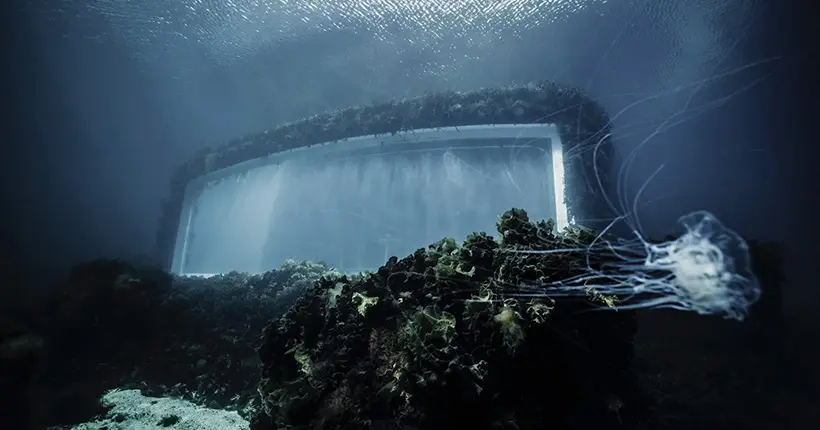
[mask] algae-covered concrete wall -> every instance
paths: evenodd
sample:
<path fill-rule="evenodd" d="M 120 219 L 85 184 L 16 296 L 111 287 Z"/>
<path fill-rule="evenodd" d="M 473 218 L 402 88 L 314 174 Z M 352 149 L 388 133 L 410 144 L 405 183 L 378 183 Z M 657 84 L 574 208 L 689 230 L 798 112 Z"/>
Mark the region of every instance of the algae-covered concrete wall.
<path fill-rule="evenodd" d="M 437 93 L 409 99 L 346 109 L 325 113 L 238 138 L 224 145 L 205 149 L 179 167 L 171 183 L 169 195 L 164 204 L 157 239 L 157 259 L 169 268 L 172 261 L 186 189 L 192 181 L 215 171 L 284 151 L 361 136 L 389 135 L 409 130 L 490 124 L 555 124 L 563 144 L 566 204 L 569 217 L 581 223 L 586 219 L 600 217 L 606 209 L 595 176 L 596 170 L 606 182 L 610 148 L 609 141 L 610 120 L 603 107 L 580 91 L 553 83 L 543 82 L 530 85 L 478 90 L 471 92 L 455 92 Z"/>

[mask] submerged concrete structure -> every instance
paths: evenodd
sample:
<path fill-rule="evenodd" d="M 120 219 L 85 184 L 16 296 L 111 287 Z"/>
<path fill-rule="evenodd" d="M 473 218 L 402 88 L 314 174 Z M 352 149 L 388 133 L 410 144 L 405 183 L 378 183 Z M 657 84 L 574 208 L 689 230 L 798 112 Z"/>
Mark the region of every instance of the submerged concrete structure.
<path fill-rule="evenodd" d="M 602 107 L 576 90 L 549 83 L 463 93 L 440 93 L 413 99 L 344 110 L 308 118 L 206 150 L 179 168 L 166 203 L 158 240 L 158 255 L 171 271 L 180 274 L 207 274 L 233 271 L 262 272 L 278 266 L 287 258 L 323 261 L 342 270 L 355 271 L 376 269 L 391 255 L 403 256 L 444 236 L 460 238 L 473 231 L 494 232 L 496 217 L 511 207 L 524 207 L 534 219 L 554 218 L 558 227 L 599 217 L 605 208 L 595 174 L 605 179 L 608 171 L 609 119 Z"/>

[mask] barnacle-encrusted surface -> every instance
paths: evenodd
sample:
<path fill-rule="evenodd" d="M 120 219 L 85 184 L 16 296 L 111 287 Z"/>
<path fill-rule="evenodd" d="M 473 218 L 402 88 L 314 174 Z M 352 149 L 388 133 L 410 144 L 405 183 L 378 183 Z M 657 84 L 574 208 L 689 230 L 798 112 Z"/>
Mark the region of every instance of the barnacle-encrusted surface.
<path fill-rule="evenodd" d="M 607 298 L 595 294 L 578 298 L 510 300 L 510 294 L 543 280 L 562 279 L 604 262 L 582 258 L 580 253 L 522 254 L 513 251 L 582 247 L 594 233 L 577 227 L 553 235 L 551 222 L 530 222 L 522 209 L 512 209 L 498 219 L 498 241 L 483 233 L 470 234 L 462 243 L 447 237 L 402 259 L 392 258 L 375 274 L 345 276 L 320 264 L 291 261 L 260 276 L 232 273 L 210 278 L 173 277 L 163 271 L 112 260 L 101 260 L 77 266 L 68 280 L 55 289 L 12 302 L 7 290 L 0 307 L 0 428 L 24 428 L 83 422 L 101 411 L 96 399 L 109 388 L 136 388 L 148 395 L 182 397 L 201 405 L 237 410 L 243 417 L 254 417 L 254 428 L 397 429 L 526 428 L 631 428 L 646 408 L 634 378 L 649 392 L 649 411 L 640 429 L 789 427 L 795 410 L 811 410 L 810 397 L 792 388 L 813 379 L 817 355 L 805 348 L 796 354 L 794 347 L 814 335 L 786 329 L 781 311 L 782 250 L 777 244 L 749 241 L 755 272 L 764 285 L 764 296 L 743 325 L 681 312 L 648 312 L 642 315 L 634 366 L 630 365 L 636 324 L 632 314 L 620 311 L 578 312 L 607 306 Z M 31 308 L 27 324 L 15 321 Z"/>
<path fill-rule="evenodd" d="M 585 269 L 583 254 L 521 254 L 515 250 L 562 249 L 593 239 L 580 229 L 570 229 L 555 235 L 551 222 L 531 222 L 523 210 L 513 208 L 498 220 L 499 241 L 484 233 L 471 234 L 462 244 L 448 238 L 401 259 L 392 258 L 374 274 L 326 277 L 319 281 L 281 318 L 273 321 L 267 328 L 259 353 L 262 361 L 262 407 L 254 421 L 254 430 L 292 428 L 337 429 L 377 428 L 474 429 L 614 428 L 635 419 L 641 409 L 641 399 L 629 372 L 636 321 L 629 312 L 581 312 L 602 306 L 597 297 L 513 299 L 510 293 L 543 279 L 563 279 Z M 613 402 L 626 405 L 613 410 Z"/>

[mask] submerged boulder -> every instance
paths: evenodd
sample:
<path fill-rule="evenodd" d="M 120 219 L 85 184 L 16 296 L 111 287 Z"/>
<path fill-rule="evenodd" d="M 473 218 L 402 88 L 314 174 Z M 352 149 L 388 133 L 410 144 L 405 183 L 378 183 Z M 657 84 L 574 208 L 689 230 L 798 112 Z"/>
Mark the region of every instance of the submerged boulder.
<path fill-rule="evenodd" d="M 259 380 L 258 360 L 256 353 L 265 325 L 273 318 L 281 316 L 311 284 L 330 269 L 324 264 L 287 260 L 280 268 L 256 275 L 235 272 L 211 277 L 175 277 L 157 268 L 139 267 L 120 260 L 98 260 L 75 267 L 68 279 L 53 291 L 48 317 L 44 366 L 38 387 L 42 413 L 48 425 L 80 423 L 104 412 L 97 402 L 106 391 L 122 388 L 138 389 L 145 395 L 178 397 L 207 407 L 234 410 L 249 417 L 257 399 L 256 386 Z"/>
<path fill-rule="evenodd" d="M 653 312 L 641 320 L 647 329 L 636 339 L 637 315 L 617 308 L 616 298 L 582 286 L 568 296 L 557 293 L 555 281 L 575 278 L 617 261 L 618 256 L 585 252 L 596 235 L 578 226 L 556 232 L 551 221 L 533 222 L 522 209 L 511 209 L 498 218 L 498 240 L 485 233 L 472 233 L 462 243 L 447 237 L 401 259 L 392 257 L 374 273 L 342 274 L 320 263 L 288 261 L 279 268 L 259 275 L 232 273 L 206 278 L 171 276 L 162 270 L 115 260 L 100 260 L 76 266 L 68 280 L 38 300 L 36 325 L 19 324 L 7 310 L 0 318 L 0 391 L 7 407 L 0 407 L 0 421 L 11 429 L 74 424 L 105 415 L 108 405 L 97 402 L 104 393 L 138 388 L 141 395 L 180 398 L 205 407 L 235 411 L 256 430 L 285 429 L 511 429 L 692 428 L 718 414 L 729 427 L 740 421 L 725 411 L 730 405 L 743 412 L 761 394 L 778 388 L 765 381 L 783 378 L 783 374 L 761 371 L 767 361 L 744 358 L 782 355 L 773 342 L 783 336 L 780 288 L 783 282 L 780 248 L 773 244 L 749 242 L 756 275 L 765 286 L 763 297 L 744 325 L 686 313 Z M 683 407 L 699 411 L 679 420 L 676 410 Z M 708 350 L 701 340 L 710 339 L 721 348 Z M 794 367 L 776 359 L 778 369 Z M 713 371 L 703 371 L 705 361 L 712 363 Z"/>
<path fill-rule="evenodd" d="M 612 299 L 599 294 L 551 299 L 542 294 L 523 298 L 519 293 L 539 292 L 542 279 L 564 279 L 583 273 L 588 265 L 584 253 L 521 253 L 527 251 L 576 248 L 595 239 L 588 231 L 573 227 L 555 234 L 552 222 L 531 222 L 523 209 L 508 210 L 497 222 L 500 241 L 484 233 L 473 233 L 460 244 L 450 237 L 401 259 L 393 257 L 375 273 L 325 276 L 314 284 L 285 315 L 269 323 L 259 353 L 262 365 L 261 406 L 252 423 L 253 430 L 296 428 L 327 429 L 464 429 L 627 428 L 641 416 L 644 404 L 630 369 L 637 323 L 633 312 L 589 312 L 611 304 Z"/>

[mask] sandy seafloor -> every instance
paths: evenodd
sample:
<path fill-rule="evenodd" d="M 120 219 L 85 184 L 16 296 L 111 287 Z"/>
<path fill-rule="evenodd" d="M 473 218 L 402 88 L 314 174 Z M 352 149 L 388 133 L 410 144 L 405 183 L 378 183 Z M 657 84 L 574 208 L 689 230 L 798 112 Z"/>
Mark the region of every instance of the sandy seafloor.
<path fill-rule="evenodd" d="M 111 408 L 103 418 L 72 426 L 52 427 L 48 430 L 98 430 L 102 429 L 111 430 L 134 430 L 170 428 L 177 430 L 248 430 L 249 422 L 241 417 L 237 412 L 206 408 L 188 401 L 167 397 L 145 397 L 136 389 L 121 390 L 116 389 L 108 392 L 101 398 L 101 404 Z"/>

